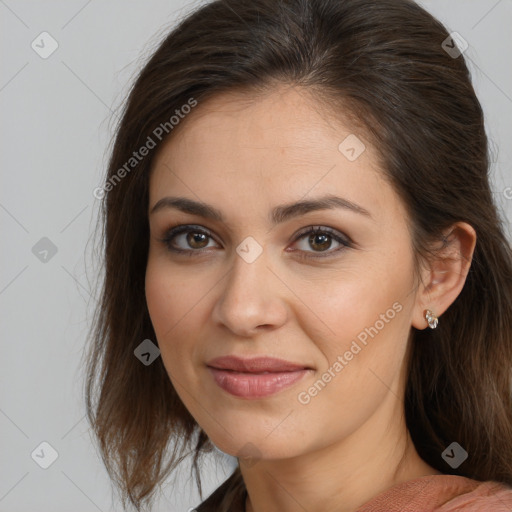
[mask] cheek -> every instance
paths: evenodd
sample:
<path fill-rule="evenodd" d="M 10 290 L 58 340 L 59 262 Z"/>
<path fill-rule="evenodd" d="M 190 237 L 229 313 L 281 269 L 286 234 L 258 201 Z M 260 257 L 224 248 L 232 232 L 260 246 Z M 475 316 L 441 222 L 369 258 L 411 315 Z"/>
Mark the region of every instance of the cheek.
<path fill-rule="evenodd" d="M 395 264 L 386 265 L 385 262 L 375 262 L 372 266 L 367 260 L 364 265 L 354 265 L 349 269 L 323 276 L 320 280 L 314 279 L 301 281 L 296 279 L 293 286 L 294 292 L 304 306 L 305 315 L 296 315 L 297 319 L 302 322 L 302 328 L 310 334 L 311 339 L 330 339 L 334 348 L 341 340 L 347 340 L 356 336 L 366 328 L 373 326 L 383 314 L 387 331 L 390 324 L 398 324 L 394 320 L 398 315 L 396 309 L 404 310 L 411 299 L 412 280 L 408 279 L 407 264 L 403 265 L 403 270 L 398 271 Z"/>
<path fill-rule="evenodd" d="M 150 317 L 158 342 L 164 364 L 169 371 L 171 362 L 175 367 L 175 362 L 182 360 L 185 356 L 183 352 L 187 345 L 179 342 L 185 335 L 191 315 L 194 311 L 193 306 L 199 301 L 197 288 L 194 293 L 191 286 L 181 282 L 176 272 L 171 272 L 166 265 L 150 259 L 146 271 L 145 286 L 146 300 Z M 168 358 L 172 347 L 172 359 Z"/>
<path fill-rule="evenodd" d="M 156 336 L 163 364 L 174 388 L 187 408 L 191 405 L 187 403 L 187 395 L 186 390 L 191 381 L 193 370 L 192 366 L 193 354 L 189 353 L 195 349 L 188 341 L 192 327 L 190 323 L 193 294 L 186 294 L 187 288 L 183 289 L 177 282 L 175 273 L 170 272 L 166 265 L 161 265 L 150 261 L 147 268 L 145 284 L 147 305 L 151 320 Z"/>
<path fill-rule="evenodd" d="M 414 297 L 410 292 L 413 282 L 408 261 L 399 262 L 394 258 L 386 259 L 377 255 L 360 266 L 355 265 L 341 275 L 317 282 L 310 282 L 297 288 L 297 294 L 309 308 L 307 314 L 302 316 L 301 327 L 310 339 L 314 340 L 322 356 L 322 366 L 319 370 L 320 378 L 326 372 L 325 379 L 331 379 L 335 375 L 324 398 L 331 398 L 346 405 L 364 401 L 363 389 L 380 399 L 384 390 L 382 382 L 390 382 L 395 379 L 403 361 L 411 322 L 411 313 Z M 327 399 L 318 402 L 328 403 Z"/>
<path fill-rule="evenodd" d="M 161 353 L 162 361 L 170 376 L 174 376 L 181 382 L 186 379 L 188 383 L 194 379 L 194 366 L 201 358 L 201 347 L 198 342 L 203 336 L 201 332 L 202 327 L 208 322 L 208 309 L 207 295 L 213 284 L 207 276 L 197 272 L 185 271 L 177 266 L 170 265 L 168 259 L 149 256 L 145 279 L 145 291 L 148 310 Z"/>
<path fill-rule="evenodd" d="M 170 330 L 178 327 L 188 314 L 193 314 L 194 308 L 200 301 L 204 292 L 196 282 L 192 283 L 180 269 L 174 269 L 163 259 L 150 255 L 146 271 L 145 284 L 146 301 L 155 332 L 159 336 L 166 337 L 170 335 Z"/>
<path fill-rule="evenodd" d="M 157 265 L 149 263 L 146 271 L 145 286 L 146 300 L 151 320 L 158 338 L 162 334 L 172 321 L 172 317 L 175 310 L 172 298 L 172 283 L 168 276 L 164 273 L 160 272 Z"/>

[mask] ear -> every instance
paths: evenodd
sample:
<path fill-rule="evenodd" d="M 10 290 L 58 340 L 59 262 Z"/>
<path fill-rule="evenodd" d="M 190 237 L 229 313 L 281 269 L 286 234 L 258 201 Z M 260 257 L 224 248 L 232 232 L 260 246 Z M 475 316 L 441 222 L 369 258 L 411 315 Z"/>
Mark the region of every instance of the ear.
<path fill-rule="evenodd" d="M 431 310 L 438 318 L 452 305 L 463 289 L 471 264 L 477 240 L 476 232 L 472 226 L 464 222 L 460 222 L 453 225 L 444 232 L 444 242 L 442 247 L 437 250 L 437 257 L 427 263 L 427 268 L 423 269 L 421 275 L 421 282 L 417 292 L 412 325 L 419 330 L 425 329 L 429 326 L 425 316 L 426 310 Z"/>

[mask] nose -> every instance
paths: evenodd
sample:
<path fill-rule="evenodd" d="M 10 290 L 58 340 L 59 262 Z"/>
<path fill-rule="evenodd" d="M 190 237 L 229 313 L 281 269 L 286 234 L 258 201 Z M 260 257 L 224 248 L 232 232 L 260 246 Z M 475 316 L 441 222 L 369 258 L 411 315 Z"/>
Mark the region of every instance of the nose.
<path fill-rule="evenodd" d="M 286 322 L 288 313 L 284 294 L 287 288 L 275 273 L 269 266 L 267 255 L 265 249 L 256 260 L 249 263 L 236 253 L 232 267 L 219 286 L 223 287 L 213 309 L 212 316 L 216 325 L 223 325 L 239 337 L 250 337 L 263 330 L 269 330 L 278 328 Z"/>

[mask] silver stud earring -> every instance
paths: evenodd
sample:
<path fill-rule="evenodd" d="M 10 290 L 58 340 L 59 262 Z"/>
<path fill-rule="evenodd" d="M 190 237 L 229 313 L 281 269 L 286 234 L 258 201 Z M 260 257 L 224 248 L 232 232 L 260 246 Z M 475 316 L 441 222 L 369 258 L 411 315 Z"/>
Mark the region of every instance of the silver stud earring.
<path fill-rule="evenodd" d="M 430 310 L 425 311 L 425 317 L 428 323 L 428 326 L 432 329 L 436 329 L 438 325 L 439 321 L 438 317 Z"/>

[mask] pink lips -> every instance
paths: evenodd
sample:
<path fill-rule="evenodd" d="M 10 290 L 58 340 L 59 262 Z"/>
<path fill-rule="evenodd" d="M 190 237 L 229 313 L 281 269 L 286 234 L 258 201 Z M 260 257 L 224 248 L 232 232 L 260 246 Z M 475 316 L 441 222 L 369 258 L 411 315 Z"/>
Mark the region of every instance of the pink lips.
<path fill-rule="evenodd" d="M 229 393 L 235 396 L 250 399 L 254 399 L 266 397 L 292 385 L 301 379 L 313 369 L 306 366 L 279 359 L 264 357 L 245 359 L 234 356 L 224 356 L 212 360 L 207 363 L 208 368 L 218 386 Z"/>

